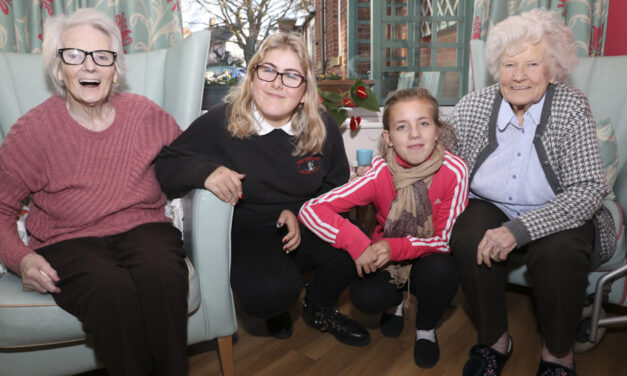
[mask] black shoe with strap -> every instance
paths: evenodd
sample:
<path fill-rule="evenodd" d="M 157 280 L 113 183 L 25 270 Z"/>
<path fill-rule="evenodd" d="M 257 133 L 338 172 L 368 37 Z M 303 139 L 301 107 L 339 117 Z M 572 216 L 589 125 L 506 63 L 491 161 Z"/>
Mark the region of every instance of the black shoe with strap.
<path fill-rule="evenodd" d="M 510 357 L 513 351 L 513 340 L 510 336 L 509 350 L 505 355 L 495 350 L 488 346 L 480 345 L 479 344 L 472 347 L 470 351 L 470 357 L 464 366 L 462 376 L 499 376 L 501 373 L 505 364 Z"/>
<path fill-rule="evenodd" d="M 357 346 L 366 346 L 370 341 L 370 337 L 368 331 L 355 321 L 340 313 L 332 307 L 325 307 L 311 302 L 305 297 L 302 308 L 302 313 L 305 323 L 309 326 L 324 332 L 328 332 L 334 335 L 338 341 L 348 345 Z"/>
<path fill-rule="evenodd" d="M 567 367 L 560 364 L 549 362 L 541 360 L 536 376 L 577 376 L 576 370 Z"/>

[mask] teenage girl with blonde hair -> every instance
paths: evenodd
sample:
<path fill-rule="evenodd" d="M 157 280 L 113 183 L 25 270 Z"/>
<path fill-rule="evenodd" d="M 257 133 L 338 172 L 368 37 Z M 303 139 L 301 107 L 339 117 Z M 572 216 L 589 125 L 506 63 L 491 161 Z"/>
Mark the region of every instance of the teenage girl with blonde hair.
<path fill-rule="evenodd" d="M 232 229 L 232 254 L 231 285 L 244 310 L 251 315 L 265 319 L 270 334 L 278 338 L 288 338 L 293 331 L 288 309 L 298 298 L 302 287 L 300 272 L 314 271 L 314 278 L 307 288 L 302 310 L 306 324 L 323 331 L 328 331 L 343 343 L 360 346 L 369 343 L 368 331 L 333 308 L 340 294 L 357 274 L 348 254 L 336 250 L 299 225 L 296 214 L 303 203 L 346 182 L 349 176 L 349 168 L 341 136 L 335 121 L 319 107 L 312 62 L 303 41 L 298 34 L 277 33 L 269 37 L 250 61 L 245 80 L 227 96 L 227 103 L 216 105 L 198 119 L 176 140 L 159 155 L 156 166 L 157 175 L 165 192 L 171 197 L 179 196 L 194 188 L 206 188 L 235 207 Z"/>

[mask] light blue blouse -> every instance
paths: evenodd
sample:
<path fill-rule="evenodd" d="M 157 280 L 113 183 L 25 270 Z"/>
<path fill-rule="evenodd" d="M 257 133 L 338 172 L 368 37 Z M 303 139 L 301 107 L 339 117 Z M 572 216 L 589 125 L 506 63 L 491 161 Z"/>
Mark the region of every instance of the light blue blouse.
<path fill-rule="evenodd" d="M 494 152 L 490 154 L 475 173 L 470 188 L 470 198 L 477 198 L 489 201 L 498 207 L 511 219 L 515 218 L 531 210 L 541 207 L 549 200 L 555 197 L 542 169 L 533 141 L 537 126 L 540 121 L 545 96 L 539 102 L 532 105 L 524 114 L 524 127 L 519 126 L 518 121 L 509 103 L 503 98 L 500 108 L 497 121 L 497 138 L 498 146 Z"/>

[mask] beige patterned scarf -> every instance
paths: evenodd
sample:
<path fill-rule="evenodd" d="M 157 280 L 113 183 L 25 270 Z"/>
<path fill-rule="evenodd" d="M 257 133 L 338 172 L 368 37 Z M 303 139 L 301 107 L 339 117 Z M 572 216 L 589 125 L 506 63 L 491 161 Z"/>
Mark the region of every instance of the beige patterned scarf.
<path fill-rule="evenodd" d="M 396 159 L 396 154 L 393 149 L 389 149 L 385 159 L 393 178 L 393 183 L 397 194 L 391 205 L 384 229 L 384 237 L 395 237 L 414 236 L 420 238 L 425 238 L 433 236 L 432 208 L 428 196 L 428 192 L 433 176 L 439 169 L 443 163 L 444 151 L 443 145 L 438 141 L 430 158 L 418 166 L 409 168 L 401 166 Z M 386 268 L 392 278 L 390 282 L 400 287 L 408 281 L 412 262 L 398 262 L 389 264 Z"/>

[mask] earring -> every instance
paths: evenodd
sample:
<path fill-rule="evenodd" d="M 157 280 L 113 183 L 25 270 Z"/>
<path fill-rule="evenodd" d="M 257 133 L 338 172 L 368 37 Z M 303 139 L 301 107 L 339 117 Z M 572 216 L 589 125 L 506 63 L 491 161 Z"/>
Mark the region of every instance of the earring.
<path fill-rule="evenodd" d="M 57 75 L 57 79 L 60 81 L 64 80 L 63 79 L 63 77 L 61 73 L 62 72 L 58 72 Z"/>
<path fill-rule="evenodd" d="M 113 84 L 116 84 L 117 83 L 117 79 L 115 77 L 113 80 Z"/>

